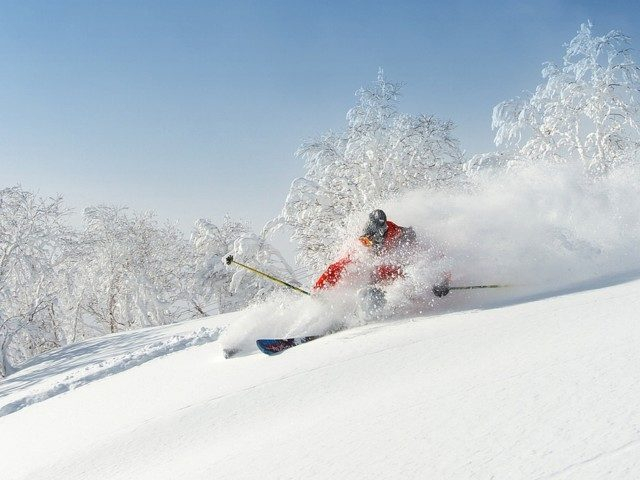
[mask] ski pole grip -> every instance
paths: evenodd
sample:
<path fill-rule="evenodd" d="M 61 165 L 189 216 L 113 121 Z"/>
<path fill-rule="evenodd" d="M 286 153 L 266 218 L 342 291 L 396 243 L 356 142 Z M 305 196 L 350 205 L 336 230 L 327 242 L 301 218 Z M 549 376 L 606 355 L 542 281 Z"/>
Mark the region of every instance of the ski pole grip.
<path fill-rule="evenodd" d="M 266 273 L 244 264 L 239 262 L 234 261 L 233 257 L 234 256 L 230 255 L 225 258 L 225 262 L 227 265 L 231 265 L 231 263 L 235 263 L 237 265 L 280 284 L 307 295 L 310 295 L 310 293 L 286 282 Z"/>

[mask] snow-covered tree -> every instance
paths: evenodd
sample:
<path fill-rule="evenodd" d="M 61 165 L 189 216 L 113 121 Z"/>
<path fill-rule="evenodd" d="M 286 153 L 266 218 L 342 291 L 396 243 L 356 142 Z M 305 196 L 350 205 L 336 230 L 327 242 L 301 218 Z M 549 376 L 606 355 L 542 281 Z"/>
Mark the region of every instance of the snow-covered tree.
<path fill-rule="evenodd" d="M 602 174 L 619 165 L 636 160 L 640 146 L 640 70 L 630 54 L 628 37 L 615 30 L 601 36 L 592 36 L 592 23 L 582 24 L 577 36 L 568 44 L 562 67 L 548 62 L 542 71 L 544 81 L 529 97 L 502 102 L 494 108 L 492 126 L 496 132 L 495 144 L 506 150 L 501 153 L 478 156 L 471 161 L 475 165 L 493 163 L 512 164 L 520 162 L 581 162 L 590 174 Z"/>
<path fill-rule="evenodd" d="M 0 190 L 0 377 L 12 372 L 13 366 L 39 353 L 66 343 L 65 332 L 65 313 L 60 307 L 58 300 L 66 267 L 66 251 L 73 240 L 73 233 L 62 221 L 67 213 L 62 204 L 62 198 L 41 198 L 17 186 Z"/>
<path fill-rule="evenodd" d="M 281 255 L 267 240 L 266 234 L 254 235 L 247 226 L 227 217 L 220 228 L 204 220 L 198 221 L 190 243 L 174 225 L 159 225 L 152 213 L 128 214 L 125 208 L 101 205 L 84 210 L 85 229 L 78 233 L 64 224 L 65 211 L 61 198 L 45 199 L 16 187 L 0 190 L 0 377 L 11 373 L 16 365 L 39 353 L 83 339 L 130 329 L 170 323 L 183 319 L 242 308 L 255 299 L 261 298 L 274 288 L 273 284 L 245 271 L 224 265 L 224 258 L 231 253 L 238 260 L 292 281 L 293 272 Z"/>
<path fill-rule="evenodd" d="M 82 244 L 85 254 L 77 285 L 80 290 L 79 296 L 84 314 L 84 327 L 87 331 L 86 335 L 91 336 L 91 330 L 114 332 L 136 328 L 170 323 L 178 319 L 179 305 L 184 293 L 181 287 L 185 271 L 187 242 L 176 228 L 170 225 L 160 227 L 151 213 L 127 215 L 125 209 L 111 206 L 98 206 L 85 209 L 86 228 L 83 233 Z"/>
<path fill-rule="evenodd" d="M 266 231 L 259 235 L 253 234 L 247 224 L 233 220 L 226 215 L 221 225 L 217 226 L 208 220 L 202 219 L 197 221 L 192 236 L 192 242 L 195 250 L 196 266 L 191 302 L 199 313 L 221 313 L 236 310 L 245 306 L 254 300 L 262 298 L 276 287 L 273 283 L 243 269 L 226 265 L 225 260 L 228 255 L 232 255 L 238 261 L 276 276 L 292 281 L 294 277 L 293 271 L 281 254 L 268 240 Z"/>
<path fill-rule="evenodd" d="M 305 161 L 306 171 L 304 177 L 296 179 L 292 185 L 281 215 L 272 225 L 276 227 L 286 225 L 293 230 L 292 238 L 299 242 L 298 260 L 302 265 L 318 268 L 331 257 L 349 214 L 378 207 L 381 202 L 402 192 L 418 188 L 435 187 L 456 177 L 462 170 L 462 154 L 452 134 L 453 123 L 441 121 L 430 115 L 413 116 L 400 113 L 397 108 L 400 85 L 386 81 L 381 70 L 372 88 L 363 88 L 357 91 L 358 103 L 347 113 L 347 130 L 340 133 L 330 132 L 301 146 L 296 154 Z"/>

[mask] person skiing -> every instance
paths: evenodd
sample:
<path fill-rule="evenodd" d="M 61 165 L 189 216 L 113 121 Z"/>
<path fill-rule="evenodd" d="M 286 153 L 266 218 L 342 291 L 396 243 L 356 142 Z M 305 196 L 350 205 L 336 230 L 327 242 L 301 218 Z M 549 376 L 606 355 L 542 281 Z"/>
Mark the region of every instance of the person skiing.
<path fill-rule="evenodd" d="M 362 235 L 359 239 L 360 243 L 366 247 L 374 257 L 378 257 L 381 261 L 372 270 L 370 280 L 370 284 L 359 292 L 361 303 L 365 305 L 364 310 L 378 312 L 385 304 L 384 293 L 380 286 L 405 276 L 402 266 L 402 261 L 416 244 L 416 235 L 413 227 L 402 227 L 388 220 L 384 211 L 377 209 L 370 213 Z M 339 283 L 343 277 L 348 265 L 355 261 L 352 254 L 348 255 L 329 265 L 315 283 L 313 289 L 317 291 L 328 289 Z M 449 280 L 450 276 L 447 272 L 441 281 L 432 288 L 432 292 L 439 297 L 443 297 L 449 293 Z"/>

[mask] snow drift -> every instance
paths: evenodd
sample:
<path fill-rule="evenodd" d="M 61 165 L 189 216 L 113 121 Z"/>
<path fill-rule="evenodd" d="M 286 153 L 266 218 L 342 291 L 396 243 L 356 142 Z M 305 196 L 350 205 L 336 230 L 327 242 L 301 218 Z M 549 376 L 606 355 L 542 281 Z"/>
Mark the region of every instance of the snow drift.
<path fill-rule="evenodd" d="M 461 190 L 456 188 L 415 192 L 386 206 L 389 212 L 397 212 L 398 221 L 416 226 L 423 235 L 431 237 L 442 246 L 451 261 L 456 283 L 502 283 L 522 286 L 529 290 L 554 289 L 591 278 L 610 275 L 640 268 L 640 211 L 638 201 L 640 197 L 640 169 L 634 166 L 618 170 L 606 177 L 594 179 L 585 176 L 580 168 L 569 165 L 555 166 L 537 165 L 477 178 L 472 188 Z"/>

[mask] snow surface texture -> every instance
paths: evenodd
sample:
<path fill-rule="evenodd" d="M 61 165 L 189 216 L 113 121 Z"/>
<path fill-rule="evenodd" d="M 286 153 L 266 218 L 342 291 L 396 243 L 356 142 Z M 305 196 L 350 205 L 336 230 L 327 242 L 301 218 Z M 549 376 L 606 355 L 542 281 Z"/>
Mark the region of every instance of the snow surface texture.
<path fill-rule="evenodd" d="M 370 324 L 322 338 L 272 358 L 258 353 L 224 361 L 219 342 L 210 342 L 177 351 L 105 377 L 0 418 L 2 479 L 106 479 L 315 478 L 632 479 L 640 478 L 640 348 L 640 281 L 619 277 L 606 280 L 614 286 L 576 285 L 572 293 L 498 307 Z M 103 363 L 110 348 L 118 352 L 129 340 L 139 346 L 141 332 L 129 332 L 77 345 L 83 355 L 59 355 L 63 350 L 39 357 L 23 374 L 22 386 L 10 376 L 0 387 L 27 392 L 49 379 Z M 245 320 L 247 311 L 181 324 L 182 330 L 195 332 Z M 153 342 L 172 342 L 177 326 L 153 328 Z M 444 299 L 451 305 L 468 294 L 457 292 Z"/>
<path fill-rule="evenodd" d="M 37 357 L 23 365 L 21 370 L 0 384 L 0 417 L 14 412 L 29 405 L 39 402 L 89 383 L 134 367 L 156 358 L 193 346 L 218 340 L 220 328 L 209 329 L 203 326 L 198 330 L 178 333 L 168 336 L 168 332 L 185 330 L 185 325 L 176 327 L 159 329 L 148 329 L 99 338 L 65 347 L 45 356 Z"/>

